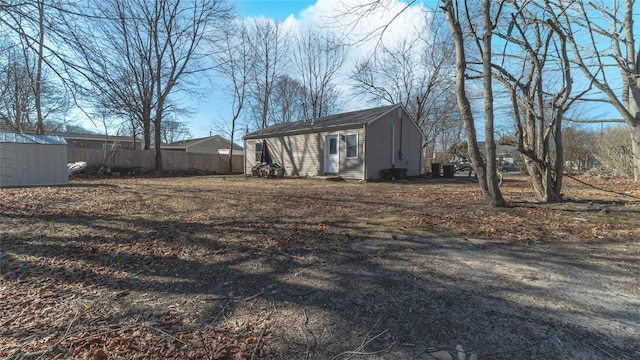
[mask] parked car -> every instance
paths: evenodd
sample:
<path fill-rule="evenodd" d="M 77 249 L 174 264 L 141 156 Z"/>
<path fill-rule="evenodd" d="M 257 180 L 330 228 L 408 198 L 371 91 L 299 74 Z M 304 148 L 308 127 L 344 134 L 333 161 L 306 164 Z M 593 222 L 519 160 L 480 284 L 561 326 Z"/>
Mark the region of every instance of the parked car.
<path fill-rule="evenodd" d="M 455 166 L 456 173 L 457 172 L 468 171 L 471 169 L 471 165 L 468 163 L 457 163 Z"/>
<path fill-rule="evenodd" d="M 512 163 L 505 163 L 499 167 L 499 170 L 503 172 L 519 172 L 520 170 L 518 166 Z"/>

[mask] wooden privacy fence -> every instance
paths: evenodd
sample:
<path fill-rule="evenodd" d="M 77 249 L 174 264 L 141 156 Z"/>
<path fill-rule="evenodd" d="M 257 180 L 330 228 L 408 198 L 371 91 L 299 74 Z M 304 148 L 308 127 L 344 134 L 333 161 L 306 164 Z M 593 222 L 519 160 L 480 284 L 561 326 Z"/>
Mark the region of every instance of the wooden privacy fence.
<path fill-rule="evenodd" d="M 105 152 L 104 150 L 84 149 L 69 148 L 67 151 L 67 161 L 72 162 L 85 161 L 88 168 L 98 168 L 102 166 L 107 166 L 113 168 L 138 169 L 155 170 L 155 150 L 114 150 Z M 164 171 L 199 171 L 207 173 L 229 173 L 228 162 L 228 155 L 192 153 L 173 151 L 162 151 L 162 162 Z M 242 173 L 244 170 L 244 155 L 233 155 L 233 173 Z"/>

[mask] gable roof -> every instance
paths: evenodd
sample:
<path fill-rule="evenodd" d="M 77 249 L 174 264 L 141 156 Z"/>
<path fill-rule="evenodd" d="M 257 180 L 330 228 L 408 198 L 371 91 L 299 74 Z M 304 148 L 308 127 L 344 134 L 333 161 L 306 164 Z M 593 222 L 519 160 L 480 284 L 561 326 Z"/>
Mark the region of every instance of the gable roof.
<path fill-rule="evenodd" d="M 519 153 L 519 152 L 516 147 L 513 146 L 508 144 L 500 144 L 496 143 L 496 156 L 514 156 L 514 155 Z M 478 146 L 484 153 L 485 141 L 479 141 Z"/>
<path fill-rule="evenodd" d="M 283 135 L 304 132 L 315 132 L 341 126 L 369 124 L 391 111 L 402 105 L 394 104 L 375 108 L 355 111 L 321 117 L 313 120 L 308 120 L 278 124 L 259 130 L 245 136 L 244 139 L 253 139 L 265 137 L 269 137 L 275 135 Z"/>
<path fill-rule="evenodd" d="M 100 141 L 105 141 L 106 138 L 110 141 L 129 142 L 133 142 L 133 136 L 110 135 L 90 133 L 51 133 L 51 135 L 59 136 L 64 138 L 67 140 L 77 140 Z M 136 141 L 142 141 L 141 139 L 136 137 Z"/>
<path fill-rule="evenodd" d="M 229 148 L 230 140 L 218 135 L 214 135 L 209 137 L 200 138 L 185 140 L 175 142 L 162 146 L 162 148 L 182 149 L 186 149 L 191 146 L 198 144 L 205 141 L 214 141 L 217 146 L 220 147 Z M 233 143 L 233 150 L 242 150 L 243 148 L 237 144 Z"/>

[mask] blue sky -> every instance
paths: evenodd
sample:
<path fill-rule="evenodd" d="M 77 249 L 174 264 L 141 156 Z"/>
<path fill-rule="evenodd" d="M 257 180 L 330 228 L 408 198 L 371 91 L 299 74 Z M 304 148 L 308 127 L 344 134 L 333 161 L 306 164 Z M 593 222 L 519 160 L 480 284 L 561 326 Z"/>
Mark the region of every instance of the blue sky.
<path fill-rule="evenodd" d="M 355 5 L 355 0 L 230 0 L 234 5 L 237 13 L 241 18 L 266 17 L 284 23 L 291 29 L 318 26 L 326 27 L 328 21 L 335 23 L 335 18 L 344 8 L 344 4 Z M 206 90 L 206 94 L 198 101 L 192 100 L 187 96 L 176 94 L 179 101 L 188 101 L 193 114 L 177 119 L 187 124 L 193 138 L 207 137 L 211 134 L 217 134 L 228 138 L 229 134 L 221 130 L 220 124 L 231 117 L 231 108 L 228 95 L 221 90 L 221 83 L 222 79 L 214 78 L 215 88 Z M 348 34 L 352 36 L 359 31 L 363 33 L 369 33 L 383 24 L 387 23 L 406 6 L 407 0 L 389 0 L 385 10 L 367 18 L 359 27 Z M 422 17 L 422 12 L 416 7 L 411 11 L 403 13 L 386 32 L 385 38 L 393 39 L 400 35 L 406 34 L 412 20 L 406 20 L 410 17 L 416 20 Z M 358 48 L 351 48 L 350 53 L 352 58 L 346 62 L 350 64 L 355 59 L 363 56 L 371 50 L 377 39 L 367 43 L 360 44 Z M 99 123 L 93 125 L 88 121 L 82 121 L 81 125 L 90 130 L 100 133 L 104 132 L 103 124 Z M 434 4 L 439 0 L 420 0 L 416 3 Z M 234 137 L 236 142 L 245 134 L 238 131 Z M 350 105 L 355 108 L 344 111 L 356 110 L 357 103 L 352 101 Z M 351 70 L 348 64 L 343 70 L 345 75 Z M 206 86 L 205 80 L 199 85 Z"/>
<path fill-rule="evenodd" d="M 240 17 L 268 17 L 280 22 L 292 23 L 296 26 L 317 25 L 327 21 L 327 17 L 337 14 L 342 3 L 353 4 L 354 0 L 232 0 Z M 193 114 L 187 117 L 179 119 L 187 124 L 193 138 L 205 137 L 211 134 L 218 134 L 229 138 L 229 133 L 220 130 L 220 124 L 230 117 L 231 109 L 227 95 L 222 92 L 217 80 L 218 88 L 210 89 L 200 101 L 191 103 Z M 382 23 L 387 23 L 408 0 L 390 0 L 396 7 L 368 20 L 364 26 L 374 28 Z M 405 33 L 412 28 L 410 19 L 404 18 L 395 22 L 398 26 L 388 32 L 399 34 Z M 434 8 L 440 0 L 419 0 L 418 3 L 429 8 Z M 86 121 L 81 124 L 91 130 L 101 132 L 105 131 L 101 123 L 95 127 Z M 352 49 L 351 51 L 356 53 L 354 57 L 362 56 L 367 53 L 365 44 L 361 49 Z M 235 133 L 234 140 L 240 144 L 244 131 Z M 346 111 L 355 110 L 358 106 L 358 101 L 351 101 L 352 109 L 342 109 Z M 420 12 L 416 7 L 414 14 Z M 346 66 L 345 73 L 351 69 Z"/>
<path fill-rule="evenodd" d="M 302 11 L 315 4 L 317 0 L 236 0 L 235 5 L 239 14 L 244 17 L 255 17 L 262 16 L 271 18 L 280 21 L 284 21 L 290 15 L 298 16 Z"/>
<path fill-rule="evenodd" d="M 323 26 L 342 10 L 345 4 L 354 5 L 354 0 L 236 0 L 234 4 L 238 15 L 243 18 L 258 17 L 267 17 L 286 24 L 290 27 L 317 26 Z M 225 120 L 231 117 L 231 108 L 229 104 L 228 96 L 218 89 L 213 89 L 213 93 L 196 105 L 196 114 L 190 119 L 180 119 L 188 124 L 193 138 L 205 137 L 211 134 L 217 134 L 228 138 L 229 134 L 220 129 Z M 374 19 L 368 19 L 363 26 L 375 28 L 383 22 L 387 23 L 400 9 L 404 8 L 406 0 L 391 0 L 392 5 L 388 10 L 381 13 Z M 409 21 L 395 21 L 393 28 L 388 31 L 391 37 L 399 33 L 407 33 L 406 25 Z M 361 45 L 361 49 L 353 48 L 349 51 L 354 58 L 364 55 L 368 45 Z M 244 132 L 245 125 L 241 125 L 241 131 L 235 133 L 234 141 L 240 143 Z M 343 70 L 345 74 L 350 70 L 351 60 L 347 60 Z M 359 109 L 357 102 L 350 103 L 355 108 L 341 109 L 347 111 Z M 438 0 L 427 0 L 426 3 L 435 2 Z M 420 11 L 416 10 L 413 16 Z"/>
<path fill-rule="evenodd" d="M 241 18 L 267 17 L 283 23 L 292 30 L 304 27 L 312 27 L 335 28 L 335 20 L 346 6 L 356 5 L 356 0 L 228 0 L 234 4 L 236 12 Z M 209 87 L 198 100 L 191 99 L 189 95 L 176 94 L 177 101 L 185 101 L 193 113 L 176 119 L 185 123 L 191 132 L 191 138 L 199 138 L 211 135 L 219 135 L 229 138 L 228 125 L 232 110 L 229 95 L 223 92 L 222 78 L 213 74 L 213 88 Z M 346 35 L 360 38 L 364 34 L 369 34 L 387 23 L 406 7 L 408 0 L 388 0 L 385 7 L 376 13 L 368 16 L 355 28 Z M 402 13 L 385 32 L 384 38 L 388 41 L 394 41 L 411 33 L 410 29 L 417 29 L 422 21 L 424 14 L 417 5 Z M 378 42 L 378 38 L 374 38 L 369 41 L 360 43 L 355 47 L 350 48 L 348 58 L 342 70 L 341 78 L 338 82 L 342 84 L 343 93 L 348 93 L 346 76 L 350 73 L 355 60 L 367 56 Z M 88 119 L 78 124 L 90 130 L 100 133 L 104 133 L 104 125 L 98 121 L 94 126 Z M 240 119 L 234 141 L 240 143 L 245 130 L 244 119 Z M 351 99 L 348 103 L 349 108 L 340 109 L 344 111 L 358 110 L 364 106 L 358 99 Z M 415 3 L 433 8 L 439 0 L 419 0 Z M 205 87 L 210 83 L 202 76 L 200 86 Z M 371 0 L 360 0 L 366 3 Z M 115 133 L 116 128 L 109 131 Z"/>

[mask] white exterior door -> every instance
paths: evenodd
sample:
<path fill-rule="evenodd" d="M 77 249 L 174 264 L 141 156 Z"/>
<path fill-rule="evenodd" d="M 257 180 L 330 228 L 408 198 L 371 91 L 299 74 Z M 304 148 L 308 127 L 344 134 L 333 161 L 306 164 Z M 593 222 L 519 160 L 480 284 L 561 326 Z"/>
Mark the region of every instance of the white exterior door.
<path fill-rule="evenodd" d="M 338 135 L 327 135 L 325 143 L 325 174 L 328 173 L 336 174 L 339 173 L 339 168 L 338 139 L 339 139 Z"/>

